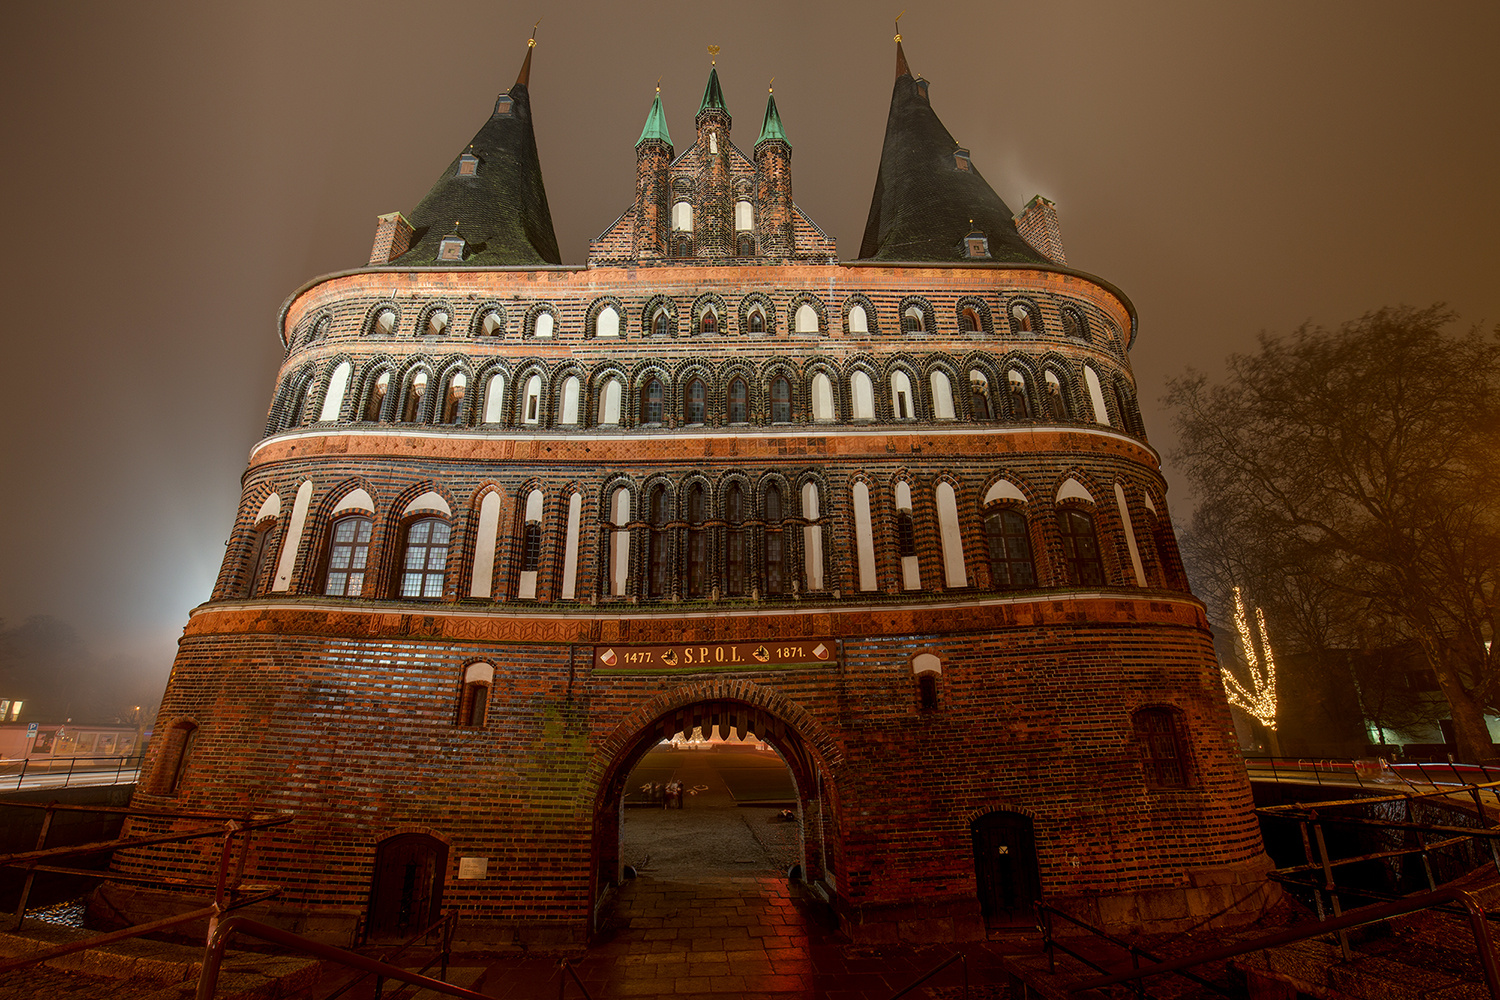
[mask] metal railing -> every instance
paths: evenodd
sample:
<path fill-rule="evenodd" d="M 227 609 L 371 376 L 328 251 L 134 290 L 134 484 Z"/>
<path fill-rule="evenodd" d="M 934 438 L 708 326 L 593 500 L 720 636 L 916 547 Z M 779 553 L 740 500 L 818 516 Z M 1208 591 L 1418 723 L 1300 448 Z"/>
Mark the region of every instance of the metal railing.
<path fill-rule="evenodd" d="M 1036 902 L 1038 924 L 1042 932 L 1044 950 L 1048 958 L 1049 974 L 1056 975 L 1055 951 L 1061 951 L 1095 971 L 1110 976 L 1110 970 L 1087 956 L 1059 942 L 1053 934 L 1052 920 L 1055 916 L 1128 953 L 1133 973 L 1141 970 L 1141 958 L 1160 966 L 1164 961 L 1143 948 L 1092 926 L 1049 904 Z M 1222 996 L 1235 996 L 1213 982 L 1185 970 L 1173 969 L 1172 972 Z M 1134 990 L 1136 998 L 1145 998 L 1144 977 L 1135 979 Z"/>
<path fill-rule="evenodd" d="M 963 974 L 963 991 L 962 996 L 967 1000 L 969 993 L 969 977 L 965 953 L 959 952 L 951 956 L 905 987 L 893 994 L 889 1000 L 897 1000 L 923 984 L 956 962 L 961 963 Z"/>
<path fill-rule="evenodd" d="M 124 784 L 127 774 L 132 782 L 138 777 L 143 758 L 141 753 L 125 757 L 106 755 L 0 759 L 0 774 L 10 790 L 20 790 L 24 787 L 68 787 L 74 784 L 85 785 Z M 112 775 L 112 781 L 97 780 Z M 60 774 L 62 780 L 60 786 L 56 780 Z"/>
<path fill-rule="evenodd" d="M 1393 763 L 1382 758 L 1299 758 L 1250 756 L 1244 758 L 1250 776 L 1268 775 L 1275 781 L 1311 781 L 1320 786 L 1347 788 L 1351 783 L 1362 788 L 1388 789 L 1391 784 L 1413 786 L 1419 783 L 1435 787 L 1479 785 L 1484 786 L 1500 782 L 1500 766 L 1446 762 L 1401 761 Z"/>
<path fill-rule="evenodd" d="M 570 976 L 586 1000 L 592 1000 L 591 994 L 573 969 L 571 963 L 567 958 L 562 958 L 559 964 L 559 987 L 558 996 L 559 1000 L 565 1000 L 567 980 Z"/>
<path fill-rule="evenodd" d="M 439 978 L 446 980 L 451 957 L 452 941 L 458 920 L 457 911 L 447 911 L 436 921 L 408 939 L 392 952 L 383 955 L 382 961 L 392 965 L 394 960 L 418 942 L 429 938 L 434 931 L 442 931 L 438 953 L 418 970 L 416 974 L 424 974 L 435 964 L 441 962 Z M 374 973 L 365 972 L 336 989 L 324 1000 L 335 1000 Z M 376 974 L 375 1000 L 381 1000 L 384 987 L 384 977 Z M 400 995 L 400 988 L 393 996 Z"/>

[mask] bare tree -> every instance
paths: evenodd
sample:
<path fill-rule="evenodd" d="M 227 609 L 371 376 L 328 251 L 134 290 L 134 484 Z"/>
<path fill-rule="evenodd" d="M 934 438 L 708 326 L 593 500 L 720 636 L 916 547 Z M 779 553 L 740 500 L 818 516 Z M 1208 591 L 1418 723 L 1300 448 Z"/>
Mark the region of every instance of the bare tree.
<path fill-rule="evenodd" d="M 1175 408 L 1182 451 L 1176 456 L 1201 499 L 1189 547 L 1196 563 L 1208 567 L 1207 597 L 1212 601 L 1230 578 L 1251 580 L 1254 600 L 1287 622 L 1279 629 L 1314 649 L 1369 649 L 1411 644 L 1421 651 L 1451 709 L 1457 750 L 1468 761 L 1494 756 L 1483 713 L 1500 695 L 1495 638 L 1500 547 L 1500 356 L 1494 335 L 1446 333 L 1456 317 L 1441 305 L 1425 309 L 1386 308 L 1333 330 L 1304 326 L 1288 338 L 1263 336 L 1257 353 L 1230 357 L 1226 381 L 1216 384 L 1193 372 L 1171 382 L 1167 401 Z"/>

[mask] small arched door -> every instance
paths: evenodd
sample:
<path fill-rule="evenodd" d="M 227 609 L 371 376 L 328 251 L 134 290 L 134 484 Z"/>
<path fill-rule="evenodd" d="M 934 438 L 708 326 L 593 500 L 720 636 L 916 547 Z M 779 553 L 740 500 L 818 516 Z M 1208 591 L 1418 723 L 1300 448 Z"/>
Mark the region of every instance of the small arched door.
<path fill-rule="evenodd" d="M 440 841 L 424 834 L 410 833 L 391 837 L 377 845 L 365 937 L 368 942 L 408 937 L 430 926 L 440 915 L 448 848 Z"/>
<path fill-rule="evenodd" d="M 982 913 L 989 923 L 1029 923 L 1033 918 L 1033 904 L 1040 899 L 1040 881 L 1035 847 L 1034 826 L 1031 818 L 1019 813 L 1001 811 L 984 815 L 971 822 L 978 892 Z"/>

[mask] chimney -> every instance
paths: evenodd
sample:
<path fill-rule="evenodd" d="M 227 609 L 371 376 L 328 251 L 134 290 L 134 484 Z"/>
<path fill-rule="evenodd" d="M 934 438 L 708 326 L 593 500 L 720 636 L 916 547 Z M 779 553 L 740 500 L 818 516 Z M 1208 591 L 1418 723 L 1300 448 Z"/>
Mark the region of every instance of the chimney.
<path fill-rule="evenodd" d="M 378 216 L 377 228 L 368 266 L 384 265 L 405 253 L 411 246 L 414 229 L 399 211 Z"/>
<path fill-rule="evenodd" d="M 1059 265 L 1066 265 L 1067 261 L 1063 246 L 1055 203 L 1037 194 L 1030 200 L 1016 220 L 1017 229 L 1024 240 L 1045 258 Z"/>

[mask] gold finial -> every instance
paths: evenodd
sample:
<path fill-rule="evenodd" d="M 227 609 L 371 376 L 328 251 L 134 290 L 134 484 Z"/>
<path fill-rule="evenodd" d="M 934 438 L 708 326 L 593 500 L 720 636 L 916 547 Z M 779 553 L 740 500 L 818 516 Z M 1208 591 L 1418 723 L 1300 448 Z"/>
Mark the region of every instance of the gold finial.
<path fill-rule="evenodd" d="M 897 16 L 895 20 L 896 29 L 896 33 L 893 40 L 899 44 L 902 40 L 902 36 L 899 29 L 899 23 L 900 17 L 904 15 L 906 11 L 903 9 Z"/>
<path fill-rule="evenodd" d="M 716 57 L 720 50 L 720 45 L 708 45 L 708 51 L 712 58 L 711 63 L 716 66 Z"/>
<path fill-rule="evenodd" d="M 660 81 L 662 77 L 659 76 L 658 80 L 656 83 L 656 92 L 659 96 L 660 90 Z"/>
<path fill-rule="evenodd" d="M 774 86 L 773 88 L 774 80 L 773 76 L 768 84 L 768 93 L 774 93 Z"/>
<path fill-rule="evenodd" d="M 534 48 L 536 44 L 535 38 L 537 27 L 539 26 L 541 18 L 539 18 L 537 22 L 535 22 L 531 36 L 528 42 L 528 48 Z"/>

